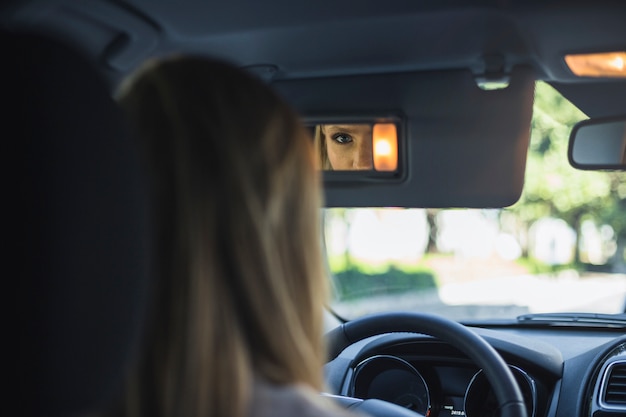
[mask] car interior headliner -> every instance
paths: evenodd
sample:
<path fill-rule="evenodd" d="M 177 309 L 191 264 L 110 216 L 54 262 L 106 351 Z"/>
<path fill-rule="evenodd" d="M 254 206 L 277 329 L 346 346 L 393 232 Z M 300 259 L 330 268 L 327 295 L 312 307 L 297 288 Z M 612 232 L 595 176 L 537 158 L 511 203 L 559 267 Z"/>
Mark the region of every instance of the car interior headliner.
<path fill-rule="evenodd" d="M 266 75 L 276 78 L 312 78 L 342 75 L 467 68 L 477 75 L 487 74 L 493 77 L 508 73 L 515 65 L 527 65 L 534 69 L 536 78 L 552 82 L 589 115 L 612 115 L 621 111 L 626 90 L 626 82 L 602 81 L 604 86 L 594 99 L 584 84 L 599 82 L 575 77 L 564 64 L 563 53 L 624 49 L 626 42 L 626 27 L 623 23 L 624 2 L 618 1 L 501 0 L 445 1 L 373 1 L 343 2 L 320 0 L 314 2 L 237 0 L 225 1 L 181 0 L 175 2 L 162 0 L 14 0 L 4 3 L 2 17 L 10 24 L 26 25 L 66 37 L 76 43 L 101 63 L 114 83 L 148 57 L 182 51 L 223 57 L 244 66 L 253 66 Z"/>

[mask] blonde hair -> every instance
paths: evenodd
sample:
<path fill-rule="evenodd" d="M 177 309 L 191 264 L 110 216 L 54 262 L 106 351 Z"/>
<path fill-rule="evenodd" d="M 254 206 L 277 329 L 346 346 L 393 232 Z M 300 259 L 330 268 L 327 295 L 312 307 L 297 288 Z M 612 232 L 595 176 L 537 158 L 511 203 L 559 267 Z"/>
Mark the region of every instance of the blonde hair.
<path fill-rule="evenodd" d="M 318 167 L 323 170 L 333 170 L 332 166 L 328 157 L 326 138 L 325 134 L 323 130 L 323 125 L 316 125 L 314 135 L 314 144 L 315 152 L 317 159 Z"/>
<path fill-rule="evenodd" d="M 155 187 L 158 254 L 159 264 L 152 323 L 126 395 L 123 414 L 130 416 L 244 416 L 247 410 L 252 380 L 258 377 L 275 384 L 303 383 L 317 390 L 321 389 L 324 357 L 322 311 L 326 296 L 326 281 L 323 276 L 319 232 L 320 191 L 310 136 L 290 108 L 259 80 L 230 65 L 197 57 L 177 57 L 155 62 L 143 68 L 123 87 L 119 98 L 145 148 Z"/>

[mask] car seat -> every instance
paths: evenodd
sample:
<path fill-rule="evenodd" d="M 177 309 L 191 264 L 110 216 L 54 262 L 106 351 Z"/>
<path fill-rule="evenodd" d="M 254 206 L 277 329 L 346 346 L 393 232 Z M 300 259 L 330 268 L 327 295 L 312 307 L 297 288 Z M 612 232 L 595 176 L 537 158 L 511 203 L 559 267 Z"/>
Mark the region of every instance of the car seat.
<path fill-rule="evenodd" d="M 77 415 L 105 411 L 121 391 L 124 377 L 140 339 L 148 296 L 151 259 L 149 207 L 149 197 L 138 151 L 128 132 L 121 112 L 111 97 L 109 87 L 90 61 L 66 43 L 43 35 L 0 31 L 3 58 L 1 71 L 3 84 L 2 140 L 5 146 L 4 202 L 7 207 L 5 241 L 10 247 L 5 279 L 5 297 L 10 299 L 8 318 L 9 374 L 12 415 Z"/>

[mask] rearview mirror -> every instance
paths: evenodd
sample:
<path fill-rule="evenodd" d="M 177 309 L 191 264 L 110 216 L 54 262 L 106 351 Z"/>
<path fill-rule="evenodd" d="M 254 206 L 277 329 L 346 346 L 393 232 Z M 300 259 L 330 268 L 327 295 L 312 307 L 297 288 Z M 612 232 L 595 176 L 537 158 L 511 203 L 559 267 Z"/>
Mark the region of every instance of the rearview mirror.
<path fill-rule="evenodd" d="M 335 123 L 317 124 L 313 126 L 316 152 L 320 169 L 327 171 L 356 171 L 395 172 L 398 168 L 398 135 L 396 123 L 362 123 Z"/>
<path fill-rule="evenodd" d="M 591 119 L 580 122 L 574 127 L 570 136 L 568 155 L 570 163 L 574 168 L 585 170 L 626 170 L 626 117 L 605 119 Z"/>

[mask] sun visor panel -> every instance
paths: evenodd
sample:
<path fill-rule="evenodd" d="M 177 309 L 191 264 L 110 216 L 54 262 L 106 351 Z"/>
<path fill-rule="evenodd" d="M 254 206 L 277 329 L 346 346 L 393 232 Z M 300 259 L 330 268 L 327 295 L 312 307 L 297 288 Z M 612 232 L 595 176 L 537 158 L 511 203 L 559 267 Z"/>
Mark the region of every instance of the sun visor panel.
<path fill-rule="evenodd" d="M 360 115 L 395 114 L 404 119 L 402 150 L 400 158 L 403 162 L 401 178 L 368 182 L 333 181 L 325 183 L 326 206 L 331 207 L 504 207 L 515 203 L 521 195 L 529 141 L 534 91 L 534 77 L 531 69 L 519 67 L 512 70 L 509 87 L 503 89 L 486 91 L 477 87 L 474 76 L 468 71 L 424 72 L 313 79 L 275 81 L 273 85 L 303 116 L 352 117 Z"/>

